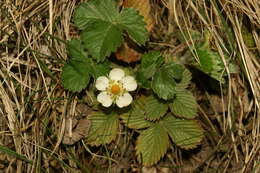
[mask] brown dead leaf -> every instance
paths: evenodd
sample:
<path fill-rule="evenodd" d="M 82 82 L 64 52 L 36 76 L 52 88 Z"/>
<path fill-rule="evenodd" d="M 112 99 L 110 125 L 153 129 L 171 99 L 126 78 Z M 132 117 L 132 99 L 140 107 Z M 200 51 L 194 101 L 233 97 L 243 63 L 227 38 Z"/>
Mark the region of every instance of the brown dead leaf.
<path fill-rule="evenodd" d="M 214 108 L 215 113 L 222 113 L 227 111 L 227 99 L 224 95 L 223 102 L 221 98 L 221 97 L 216 95 L 212 95 L 211 97 L 210 95 L 210 100 L 213 110 Z"/>
<path fill-rule="evenodd" d="M 149 32 L 151 31 L 154 25 L 155 21 L 151 14 L 151 5 L 149 0 L 124 0 L 123 5 L 123 7 L 132 8 L 134 8 L 138 10 L 141 16 L 142 15 L 144 18 L 144 20 L 146 23 L 147 24 L 146 27 Z"/>
<path fill-rule="evenodd" d="M 76 120 L 77 119 L 67 120 L 66 122 L 65 129 L 66 127 L 65 133 L 63 139 L 63 144 L 72 145 L 82 139 L 82 138 L 87 136 L 90 126 L 90 120 L 86 119 Z M 73 128 L 72 129 L 72 130 L 69 129 Z M 73 126 L 74 124 L 74 128 Z"/>
<path fill-rule="evenodd" d="M 157 173 L 156 167 L 143 167 L 142 170 L 143 173 Z"/>
<path fill-rule="evenodd" d="M 135 62 L 139 60 L 140 60 L 141 54 L 136 51 L 132 48 L 127 45 L 127 43 L 123 43 L 118 49 L 116 53 L 115 54 L 115 55 L 117 59 L 127 63 Z"/>
<path fill-rule="evenodd" d="M 62 140 L 63 144 L 72 145 L 88 135 L 89 130 L 91 125 L 91 121 L 87 119 L 87 115 L 89 114 L 89 110 L 87 105 L 81 104 L 79 104 L 76 109 L 77 110 L 78 116 L 70 117 L 67 119 L 66 120 L 65 128 L 65 132 Z"/>

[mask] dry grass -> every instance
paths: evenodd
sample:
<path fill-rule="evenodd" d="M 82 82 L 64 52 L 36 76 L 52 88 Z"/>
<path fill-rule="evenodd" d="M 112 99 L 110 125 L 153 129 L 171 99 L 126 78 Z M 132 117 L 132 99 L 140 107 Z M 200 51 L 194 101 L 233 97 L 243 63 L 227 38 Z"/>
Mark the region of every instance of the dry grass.
<path fill-rule="evenodd" d="M 80 99 L 62 88 L 60 80 L 60 73 L 64 62 L 67 58 L 64 41 L 74 37 L 74 29 L 70 22 L 74 7 L 81 1 L 71 0 L 64 0 L 60 1 L 52 0 L 26 0 L 22 1 L 2 0 L 0 5 L 0 144 L 16 152 L 11 152 L 5 148 L 1 148 L 0 155 L 0 172 L 106 172 L 115 172 L 120 170 L 124 172 L 133 172 L 148 171 L 137 163 L 133 151 L 132 133 L 127 135 L 123 134 L 116 142 L 106 147 L 94 148 L 88 146 L 82 141 L 70 146 L 61 144 L 65 129 L 66 121 L 77 116 L 76 109 Z M 210 32 L 212 48 L 219 53 L 225 65 L 228 74 L 227 85 L 220 86 L 221 91 L 218 95 L 202 91 L 195 86 L 193 87 L 200 105 L 199 112 L 200 118 L 206 131 L 206 137 L 201 147 L 190 154 L 172 146 L 165 158 L 156 167 L 162 172 L 224 172 L 255 173 L 260 172 L 260 117 L 259 113 L 260 83 L 260 0 L 214 0 L 210 1 L 198 0 L 157 0 L 152 2 L 155 17 L 154 44 L 158 45 L 162 52 L 172 57 L 183 56 L 188 49 L 187 44 L 196 44 L 197 40 L 192 39 L 192 30 L 201 33 Z M 239 65 L 238 73 L 231 74 L 226 57 Z M 186 43 L 180 43 L 172 33 L 187 33 Z M 161 168 L 166 165 L 170 165 L 170 168 Z"/>

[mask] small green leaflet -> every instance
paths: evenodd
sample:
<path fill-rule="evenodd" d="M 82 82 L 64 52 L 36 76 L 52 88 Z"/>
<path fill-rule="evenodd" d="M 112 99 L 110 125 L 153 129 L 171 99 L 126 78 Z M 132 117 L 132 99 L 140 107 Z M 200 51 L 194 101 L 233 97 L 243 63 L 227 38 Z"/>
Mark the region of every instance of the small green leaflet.
<path fill-rule="evenodd" d="M 157 98 L 154 96 L 144 97 L 144 96 L 135 101 L 135 102 L 132 107 L 132 110 L 128 113 L 122 115 L 121 117 L 126 126 L 130 128 L 136 129 L 140 129 L 149 127 L 154 123 L 150 122 L 153 121 L 158 120 L 165 115 L 168 109 L 168 106 L 166 102 Z"/>
<path fill-rule="evenodd" d="M 159 67 L 163 64 L 164 60 L 163 58 L 158 51 L 151 51 L 151 52 L 144 54 L 141 58 L 141 62 L 140 69 L 144 76 L 148 79 L 152 77 L 156 71 L 158 67 Z"/>
<path fill-rule="evenodd" d="M 127 113 L 120 116 L 126 126 L 133 129 L 141 129 L 145 128 L 150 127 L 153 123 L 145 119 L 145 106 L 144 108 L 145 102 L 145 97 L 141 97 L 143 98 L 140 98 L 133 103 L 132 108 L 130 112 L 131 113 Z"/>
<path fill-rule="evenodd" d="M 105 57 L 109 55 L 117 49 L 121 44 L 123 39 L 121 30 L 118 28 L 113 24 L 109 22 L 103 21 L 96 21 L 90 26 L 85 30 L 81 33 L 81 38 L 84 44 L 84 45 L 88 50 L 91 55 L 99 61 L 104 61 Z"/>
<path fill-rule="evenodd" d="M 81 30 L 83 30 L 87 28 L 88 26 L 93 24 L 93 22 L 98 21 L 106 21 L 113 22 L 117 17 L 118 19 L 119 12 L 114 0 L 90 0 L 87 2 L 81 3 L 76 9 L 74 13 L 73 20 L 76 26 Z"/>
<path fill-rule="evenodd" d="M 190 91 L 186 90 L 184 90 L 176 92 L 176 96 L 173 100 L 171 104 L 169 104 L 170 106 L 170 108 L 173 114 L 179 117 L 183 117 L 189 119 L 194 119 L 197 114 L 197 105 L 195 97 L 194 97 Z"/>
<path fill-rule="evenodd" d="M 66 64 L 65 64 L 62 70 L 61 78 L 64 88 L 74 92 L 79 92 L 83 89 L 86 88 L 89 82 L 90 78 L 89 73 L 90 67 L 88 61 L 82 60 L 83 61 L 75 60 L 71 60 Z"/>
<path fill-rule="evenodd" d="M 81 37 L 85 47 L 86 47 L 92 56 L 98 61 L 102 61 L 113 52 L 122 44 L 123 38 L 123 32 L 126 31 L 129 35 L 135 42 L 139 44 L 143 44 L 147 41 L 148 37 L 148 33 L 145 27 L 145 23 L 142 16 L 140 16 L 136 10 L 131 8 L 125 8 L 120 13 L 114 0 L 105 0 L 107 1 L 99 0 L 90 0 L 89 2 L 83 3 L 75 10 L 74 17 L 74 22 L 77 27 L 82 30 Z"/>
<path fill-rule="evenodd" d="M 176 86 L 177 82 L 180 82 L 182 78 L 182 74 L 184 70 L 184 68 L 182 65 L 173 63 L 174 62 L 169 62 L 171 63 L 164 64 L 155 74 L 152 81 L 152 88 L 155 93 L 161 98 L 165 100 L 173 99 L 176 93 Z"/>
<path fill-rule="evenodd" d="M 88 57 L 87 52 L 84 51 L 84 48 L 80 40 L 76 39 L 71 39 L 73 40 L 68 41 L 67 47 L 67 51 L 70 58 L 75 59 L 84 59 Z"/>
<path fill-rule="evenodd" d="M 160 124 L 156 123 L 151 127 L 141 132 L 140 135 L 137 140 L 136 151 L 137 154 L 141 163 L 142 163 L 147 166 L 150 166 L 154 164 L 160 160 L 165 154 L 170 143 L 168 135 L 166 131 Z"/>
<path fill-rule="evenodd" d="M 74 92 L 79 92 L 87 86 L 89 82 L 90 78 L 89 72 L 91 71 L 90 60 L 87 56 L 87 53 L 85 52 L 80 40 L 76 39 L 74 39 L 67 42 L 67 52 L 71 59 L 68 63 L 65 64 L 62 70 L 61 78 L 64 88 Z"/>
<path fill-rule="evenodd" d="M 91 68 L 92 66 L 91 71 L 91 76 L 95 79 L 96 79 L 100 76 L 105 76 L 109 73 L 110 69 L 110 63 L 109 61 L 105 61 L 102 63 L 97 63 L 93 62 Z"/>
<path fill-rule="evenodd" d="M 146 24 L 144 21 L 143 16 L 139 15 L 137 10 L 136 10 L 133 8 L 124 8 L 121 12 L 117 21 L 119 26 L 122 30 L 126 30 L 132 40 L 133 39 L 136 43 L 140 44 L 144 44 L 147 41 L 148 37 L 148 31 L 147 31 L 145 26 Z"/>
<path fill-rule="evenodd" d="M 150 96 L 145 99 L 145 115 L 146 119 L 151 120 L 149 121 L 154 121 L 159 119 L 165 115 L 168 109 L 168 105 L 162 100 L 160 100 L 157 98 L 153 96 Z"/>
<path fill-rule="evenodd" d="M 163 58 L 158 51 L 150 51 L 152 52 L 145 53 L 141 58 L 141 62 L 140 67 L 139 67 L 137 72 L 136 79 L 141 86 L 145 88 L 149 88 L 151 87 L 151 83 L 149 79 L 152 78 L 155 73 L 159 67 L 163 64 L 164 60 Z"/>
<path fill-rule="evenodd" d="M 70 61 L 64 65 L 64 67 L 62 70 L 62 83 L 64 87 L 65 88 L 69 90 L 74 92 L 78 92 L 87 87 L 88 84 L 91 76 L 95 79 L 100 76 L 105 75 L 108 73 L 110 69 L 108 61 L 105 61 L 101 64 L 97 63 L 88 57 L 88 55 L 86 51 L 85 51 L 81 41 L 77 39 L 73 39 L 73 40 L 68 41 L 67 48 L 68 54 L 70 58 Z"/>
<path fill-rule="evenodd" d="M 169 114 L 159 123 L 162 123 L 163 128 L 164 127 L 171 138 L 176 145 L 182 148 L 187 149 L 195 148 L 201 141 L 204 135 L 203 134 L 204 132 L 199 123 L 194 120 L 188 120 L 176 118 L 173 115 Z"/>
<path fill-rule="evenodd" d="M 182 75 L 182 78 L 180 82 L 176 84 L 176 89 L 177 91 L 185 89 L 189 86 L 190 82 L 191 78 L 192 80 L 192 75 L 190 71 L 185 68 Z"/>
<path fill-rule="evenodd" d="M 97 112 L 92 112 L 91 115 L 89 115 L 88 119 L 91 120 L 91 127 L 88 135 L 86 139 L 87 143 L 98 146 L 101 145 L 110 143 L 110 142 L 116 138 L 118 128 L 119 124 L 119 120 L 118 115 L 112 112 L 113 113 Z"/>
<path fill-rule="evenodd" d="M 223 83 L 224 81 L 223 74 L 224 76 L 224 66 L 222 61 L 221 58 L 218 53 L 211 50 L 207 42 L 203 43 L 205 44 L 200 44 L 196 46 L 195 47 L 195 53 L 198 57 L 200 62 L 199 63 L 195 62 L 195 66 L 200 70 L 216 80 Z"/>

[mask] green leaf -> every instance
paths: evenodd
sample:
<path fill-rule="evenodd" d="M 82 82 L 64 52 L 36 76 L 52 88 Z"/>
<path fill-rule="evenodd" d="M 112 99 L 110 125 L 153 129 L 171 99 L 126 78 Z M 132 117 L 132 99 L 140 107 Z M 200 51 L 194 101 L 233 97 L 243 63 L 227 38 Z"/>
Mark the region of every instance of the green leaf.
<path fill-rule="evenodd" d="M 152 165 L 159 161 L 165 154 L 169 145 L 169 138 L 166 131 L 165 130 L 161 125 L 157 123 L 151 127 L 146 130 L 142 131 L 140 135 L 137 140 L 136 151 L 140 161 L 145 165 L 148 166 Z"/>
<path fill-rule="evenodd" d="M 105 0 L 107 1 L 99 0 L 90 0 L 89 2 L 83 3 L 75 10 L 74 17 L 74 22 L 77 27 L 83 31 L 81 34 L 81 38 L 84 44 L 84 47 L 87 48 L 91 55 L 99 61 L 103 61 L 105 57 L 109 55 L 117 49 L 122 42 L 123 37 L 122 35 L 125 30 L 133 40 L 140 44 L 144 44 L 144 43 L 148 38 L 148 33 L 145 27 L 145 23 L 142 18 L 135 9 L 130 9 L 124 8 L 120 14 L 114 0 Z"/>
<path fill-rule="evenodd" d="M 116 138 L 118 126 L 119 126 L 119 120 L 118 115 L 114 113 L 96 112 L 92 112 L 91 115 L 88 116 L 88 119 L 91 120 L 91 126 L 88 137 L 86 139 L 87 143 L 91 144 L 92 145 L 96 145 L 96 146 L 105 144 L 109 143 Z"/>
<path fill-rule="evenodd" d="M 90 1 L 80 4 L 78 8 L 76 8 L 74 15 L 74 22 L 77 27 L 82 30 L 86 29 L 89 26 L 93 24 L 93 21 L 108 21 L 113 22 L 117 17 L 119 14 L 118 9 L 116 5 L 114 0 L 104 0 L 106 1 L 100 0 L 90 0 Z"/>
<path fill-rule="evenodd" d="M 211 52 L 206 49 L 202 46 L 201 47 L 197 47 L 196 50 L 196 52 L 198 56 L 200 61 L 199 64 L 200 62 L 200 67 L 202 71 L 209 72 L 211 72 L 213 69 L 213 58 L 211 56 Z"/>
<path fill-rule="evenodd" d="M 30 160 L 26 158 L 26 156 L 20 154 L 12 150 L 5 146 L 0 145 L 0 151 L 1 153 L 5 153 L 18 159 L 26 162 L 30 164 L 33 164 L 33 160 Z"/>
<path fill-rule="evenodd" d="M 83 89 L 86 88 L 89 82 L 90 78 L 89 74 L 90 68 L 89 62 L 88 63 L 87 59 L 81 61 L 77 60 L 71 60 L 66 64 L 64 66 L 62 70 L 61 78 L 64 88 L 74 92 L 79 92 Z"/>
<path fill-rule="evenodd" d="M 144 54 L 141 58 L 141 65 L 140 67 L 141 71 L 147 79 L 151 78 L 154 74 L 156 72 L 157 68 L 163 64 L 164 60 L 162 56 L 161 57 L 160 52 L 156 51 L 151 51 L 151 52 Z"/>
<path fill-rule="evenodd" d="M 109 73 L 110 69 L 110 68 L 109 64 L 110 65 L 108 61 L 104 61 L 103 63 L 94 63 L 94 61 L 91 69 L 91 74 L 94 79 L 96 79 L 100 76 L 105 76 Z"/>
<path fill-rule="evenodd" d="M 204 135 L 203 134 L 204 131 L 203 130 L 197 121 L 193 120 L 189 120 L 181 119 L 176 118 L 170 114 L 169 114 L 160 122 L 164 128 L 165 128 L 169 135 L 172 139 L 175 144 L 182 148 L 187 149 L 195 148 L 201 141 Z"/>
<path fill-rule="evenodd" d="M 190 91 L 184 90 L 182 91 L 178 91 L 176 94 L 175 100 L 174 98 L 173 101 L 170 105 L 170 110 L 171 108 L 172 113 L 179 117 L 183 117 L 189 119 L 195 118 L 195 117 L 197 114 L 197 104 L 196 100 Z"/>
<path fill-rule="evenodd" d="M 85 46 L 93 57 L 97 59 L 97 61 L 103 61 L 105 57 L 109 55 L 117 49 L 122 42 L 122 33 L 120 29 L 119 29 L 112 23 L 104 21 L 96 21 L 85 30 L 81 33 L 81 38 Z"/>
<path fill-rule="evenodd" d="M 166 100 L 174 98 L 174 97 L 176 93 L 176 83 L 181 80 L 183 71 L 184 71 L 184 67 L 181 65 L 170 62 L 171 63 L 164 64 L 155 74 L 152 81 L 152 88 L 155 93 L 161 98 L 165 99 Z"/>
<path fill-rule="evenodd" d="M 145 106 L 144 107 L 146 98 L 144 97 L 137 100 L 133 103 L 132 108 L 130 112 L 130 113 L 123 114 L 120 116 L 122 119 L 122 120 L 127 127 L 134 129 L 141 129 L 145 128 L 150 127 L 153 123 L 147 120 L 145 120 L 145 110 L 144 112 Z"/>
<path fill-rule="evenodd" d="M 67 47 L 68 55 L 73 59 L 84 59 L 88 57 L 88 56 L 80 40 L 76 39 L 71 39 L 73 40 L 68 41 Z"/>
<path fill-rule="evenodd" d="M 148 39 L 148 32 L 145 26 L 147 24 L 145 24 L 143 16 L 139 15 L 137 10 L 133 8 L 124 8 L 121 12 L 120 14 L 117 22 L 118 22 L 120 28 L 124 30 L 126 30 L 130 37 L 132 39 L 138 43 L 139 44 L 144 44 Z"/>
<path fill-rule="evenodd" d="M 181 81 L 180 82 L 176 84 L 176 90 L 181 90 L 186 89 L 189 85 L 192 78 L 192 75 L 190 71 L 185 68 L 183 72 Z"/>
<path fill-rule="evenodd" d="M 68 55 L 70 56 L 71 60 L 66 64 L 64 66 L 62 70 L 62 74 L 61 79 L 62 77 L 62 83 L 64 87 L 65 88 L 71 91 L 75 92 L 79 92 L 83 89 L 86 88 L 89 82 L 90 78 L 89 73 L 91 70 L 91 60 L 89 59 L 87 54 L 83 47 L 83 46 L 80 40 L 76 39 L 71 39 L 73 40 L 68 41 L 67 47 Z"/>
<path fill-rule="evenodd" d="M 99 61 L 103 61 L 105 57 L 109 55 L 116 50 L 118 46 L 122 43 L 122 31 L 116 25 L 115 21 L 118 17 L 119 13 L 115 3 L 113 0 L 105 0 L 107 1 L 99 0 L 91 0 L 86 3 L 82 3 L 75 11 L 74 18 L 74 22 L 78 28 L 84 31 L 81 34 L 81 39 L 84 43 L 84 47 L 87 48 L 90 54 Z"/>
<path fill-rule="evenodd" d="M 140 70 L 136 72 L 136 80 L 139 86 L 147 89 L 151 88 L 151 81 L 145 77 L 143 72 Z"/>
<path fill-rule="evenodd" d="M 166 105 L 164 101 L 160 100 L 153 96 L 150 96 L 145 99 L 145 115 L 146 119 L 151 120 L 149 121 L 153 121 L 157 120 L 163 116 L 164 116 L 168 109 L 168 105 L 167 104 Z"/>
<path fill-rule="evenodd" d="M 214 79 L 218 81 L 223 83 L 224 82 L 223 73 L 225 69 L 224 70 L 224 65 L 218 53 L 211 50 L 209 46 L 207 41 L 202 45 L 203 44 L 195 46 L 196 53 L 199 59 L 199 63 L 195 62 L 195 65 L 198 69 L 207 74 Z"/>
<path fill-rule="evenodd" d="M 158 68 L 163 64 L 164 60 L 162 56 L 161 57 L 160 52 L 156 51 L 152 51 L 145 54 L 141 57 L 141 63 L 140 67 L 139 67 L 136 75 L 136 79 L 139 84 L 140 85 L 145 88 L 150 88 L 151 86 L 151 81 L 148 79 L 152 78 Z"/>

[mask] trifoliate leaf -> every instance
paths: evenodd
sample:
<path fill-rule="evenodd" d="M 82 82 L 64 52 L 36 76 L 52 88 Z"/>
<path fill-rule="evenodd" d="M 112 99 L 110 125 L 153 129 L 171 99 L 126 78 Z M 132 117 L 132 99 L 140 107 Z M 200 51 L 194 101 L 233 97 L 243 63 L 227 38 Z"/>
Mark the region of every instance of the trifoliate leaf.
<path fill-rule="evenodd" d="M 173 141 L 176 145 L 182 148 L 187 149 L 195 148 L 201 141 L 203 137 L 203 130 L 199 124 L 199 123 L 194 120 L 188 120 L 175 118 L 173 115 L 169 114 L 161 121 L 162 125 L 166 130 Z"/>
<path fill-rule="evenodd" d="M 186 90 L 182 90 L 177 92 L 175 98 L 174 98 L 172 103 L 170 104 L 170 108 L 173 114 L 179 117 L 183 117 L 189 119 L 190 119 L 194 118 L 197 114 L 197 105 L 195 97 L 193 96 L 191 92 Z"/>
<path fill-rule="evenodd" d="M 140 161 L 145 165 L 148 166 L 152 165 L 159 161 L 165 154 L 169 145 L 169 138 L 167 133 L 165 129 L 158 123 L 151 127 L 141 132 L 141 133 L 137 140 L 136 151 Z"/>
<path fill-rule="evenodd" d="M 68 41 L 67 48 L 68 54 L 71 58 L 75 60 L 76 59 L 82 59 L 80 60 L 87 58 L 88 55 L 87 54 L 85 51 L 83 46 L 80 40 L 76 39 L 71 39 L 73 40 Z"/>
<path fill-rule="evenodd" d="M 103 61 L 105 57 L 109 55 L 117 49 L 118 47 L 122 42 L 122 31 L 113 24 L 113 23 L 105 21 L 97 21 L 92 23 L 86 30 L 81 33 L 81 38 L 85 46 L 93 57 L 97 59 L 97 61 Z"/>
<path fill-rule="evenodd" d="M 176 93 L 176 83 L 180 81 L 182 77 L 182 74 L 184 70 L 184 67 L 178 64 L 176 64 L 172 62 L 169 63 L 164 65 L 155 73 L 152 83 L 152 88 L 155 93 L 161 98 L 165 99 L 166 100 L 174 98 L 174 96 Z"/>
<path fill-rule="evenodd" d="M 164 101 L 160 100 L 157 98 L 153 96 L 150 96 L 145 99 L 145 115 L 146 119 L 150 120 L 151 121 L 157 120 L 163 116 L 164 116 L 168 109 L 168 106 Z"/>
<path fill-rule="evenodd" d="M 99 145 L 110 143 L 111 141 L 115 139 L 117 132 L 117 131 L 119 124 L 119 119 L 117 114 L 111 113 L 105 114 L 107 113 L 101 112 L 92 112 L 91 115 L 88 116 L 88 118 L 91 122 L 91 126 L 88 137 L 86 139 L 87 143 L 98 146 Z"/>
<path fill-rule="evenodd" d="M 80 4 L 78 8 L 76 8 L 74 15 L 74 22 L 77 27 L 82 30 L 86 29 L 89 26 L 93 24 L 93 22 L 98 21 L 109 21 L 112 23 L 115 19 L 119 15 L 118 8 L 117 8 L 114 0 L 90 0 L 90 1 Z"/>
<path fill-rule="evenodd" d="M 146 24 L 145 23 L 142 16 L 138 14 L 137 10 L 136 10 L 132 8 L 124 8 L 121 12 L 117 21 L 118 23 L 118 25 L 121 29 L 126 30 L 130 37 L 132 39 L 138 43 L 139 44 L 144 44 L 148 39 L 148 32 L 145 27 Z"/>
<path fill-rule="evenodd" d="M 83 89 L 86 88 L 89 82 L 90 78 L 89 74 L 90 68 L 90 67 L 87 60 L 88 59 L 80 61 L 78 60 L 72 60 L 65 64 L 62 70 L 62 72 L 61 77 L 64 88 L 74 92 L 79 92 Z"/>
<path fill-rule="evenodd" d="M 148 38 L 148 34 L 145 28 L 145 24 L 142 18 L 135 9 L 123 9 L 120 14 L 114 0 L 105 0 L 107 1 L 99 0 L 91 0 L 81 4 L 75 11 L 74 18 L 74 22 L 78 28 L 82 30 L 81 39 L 83 40 L 84 46 L 97 61 L 102 61 L 107 56 L 114 52 L 122 42 L 122 36 L 124 29 L 133 40 L 140 44 L 144 44 L 144 43 Z"/>
<path fill-rule="evenodd" d="M 132 108 L 130 112 L 131 113 L 127 113 L 120 116 L 122 119 L 125 125 L 130 128 L 135 129 L 141 129 L 145 128 L 150 127 L 153 123 L 147 120 L 145 120 L 145 106 L 143 105 L 147 104 L 145 102 L 146 99 L 144 98 L 140 98 L 133 103 Z"/>

